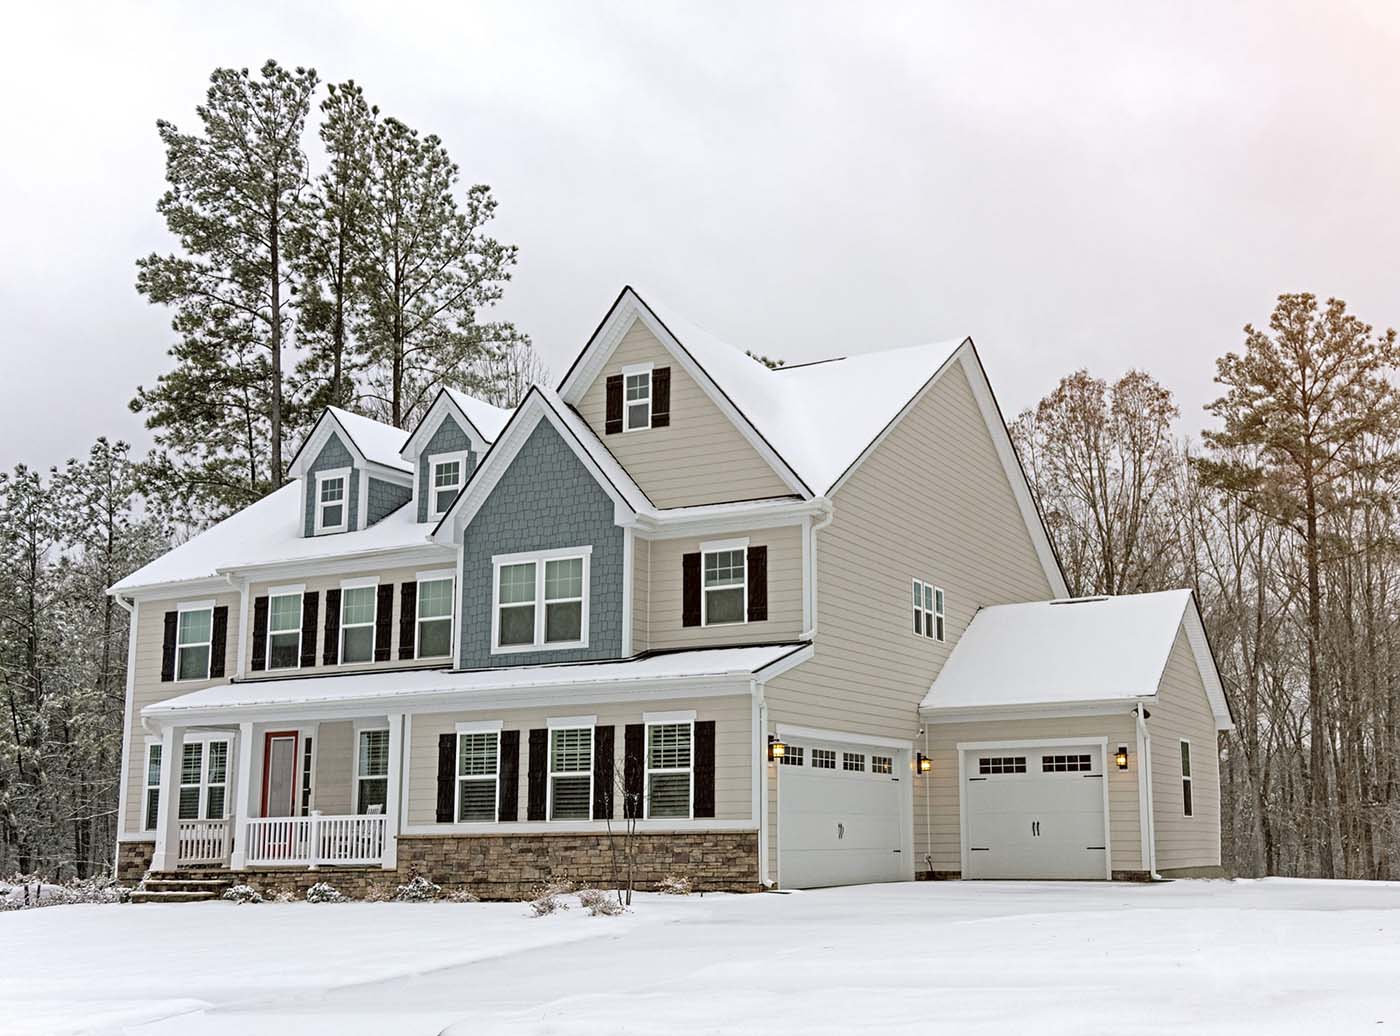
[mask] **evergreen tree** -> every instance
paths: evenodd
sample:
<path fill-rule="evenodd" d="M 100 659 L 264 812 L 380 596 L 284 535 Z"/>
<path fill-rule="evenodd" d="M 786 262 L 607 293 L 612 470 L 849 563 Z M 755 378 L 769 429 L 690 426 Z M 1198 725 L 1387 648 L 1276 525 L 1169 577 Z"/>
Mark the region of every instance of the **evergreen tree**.
<path fill-rule="evenodd" d="M 155 431 L 166 478 L 217 511 L 245 505 L 283 482 L 288 393 L 291 255 L 304 214 L 303 193 L 309 176 L 301 136 L 318 75 L 311 69 L 288 70 L 269 60 L 255 77 L 246 69 L 215 69 L 205 103 L 196 109 L 203 132 L 189 135 L 163 119 L 156 124 L 165 149 L 168 189 L 156 207 L 180 244 L 180 254 L 150 255 L 138 262 L 137 289 L 152 302 L 172 306 L 178 342 L 171 352 L 177 365 L 150 390 L 140 388 L 132 405 Z"/>

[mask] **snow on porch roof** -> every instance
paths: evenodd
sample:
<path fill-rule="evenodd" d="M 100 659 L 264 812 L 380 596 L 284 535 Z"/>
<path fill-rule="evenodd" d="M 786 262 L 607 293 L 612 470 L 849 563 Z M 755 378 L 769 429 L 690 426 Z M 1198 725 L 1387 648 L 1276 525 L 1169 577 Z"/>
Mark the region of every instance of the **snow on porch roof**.
<path fill-rule="evenodd" d="M 621 685 L 639 690 L 661 683 L 730 683 L 755 679 L 766 680 L 809 657 L 811 648 L 805 641 L 772 645 L 668 652 L 627 660 L 459 671 L 445 669 L 371 672 L 338 676 L 254 680 L 222 684 L 150 705 L 141 710 L 144 717 L 167 721 L 190 717 L 276 716 L 287 710 L 339 712 L 351 707 L 370 712 L 419 705 L 448 708 L 499 708 L 510 704 L 533 705 L 524 695 L 531 690 L 545 690 L 553 702 L 566 702 L 569 689 L 578 688 L 582 700 L 607 700 L 605 685 Z"/>
<path fill-rule="evenodd" d="M 1218 725 L 1230 727 L 1228 709 L 1189 589 L 1152 593 L 991 606 L 979 610 L 956 645 L 920 706 L 925 711 L 1044 706 L 1150 698 L 1156 694 L 1172 648 L 1183 621 Z"/>

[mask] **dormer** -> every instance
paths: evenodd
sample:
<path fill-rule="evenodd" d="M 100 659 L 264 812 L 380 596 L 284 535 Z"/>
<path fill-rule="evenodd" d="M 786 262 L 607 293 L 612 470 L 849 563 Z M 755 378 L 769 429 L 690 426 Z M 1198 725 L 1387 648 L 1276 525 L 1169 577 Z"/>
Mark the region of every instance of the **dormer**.
<path fill-rule="evenodd" d="M 508 421 L 512 412 L 484 402 L 455 389 L 443 388 L 402 447 L 399 456 L 413 474 L 413 506 L 418 523 L 435 523 L 445 514 L 487 450 Z"/>
<path fill-rule="evenodd" d="M 410 501 L 413 494 L 413 470 L 399 455 L 405 434 L 399 429 L 331 406 L 324 412 L 289 466 L 288 474 L 302 481 L 302 535 L 307 537 L 352 532 L 368 528 Z"/>

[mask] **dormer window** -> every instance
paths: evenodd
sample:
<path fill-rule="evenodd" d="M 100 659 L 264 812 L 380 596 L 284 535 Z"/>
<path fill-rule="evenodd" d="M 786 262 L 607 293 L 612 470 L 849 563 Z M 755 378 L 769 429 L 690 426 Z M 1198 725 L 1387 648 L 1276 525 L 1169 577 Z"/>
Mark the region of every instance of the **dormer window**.
<path fill-rule="evenodd" d="M 348 471 L 320 472 L 316 476 L 316 511 L 315 530 L 317 534 L 344 532 L 348 526 Z"/>
<path fill-rule="evenodd" d="M 430 468 L 431 517 L 440 517 L 448 511 L 464 483 L 466 475 L 466 453 L 455 453 L 448 455 L 435 456 L 431 459 Z"/>
<path fill-rule="evenodd" d="M 652 424 L 652 368 L 650 364 L 640 367 L 628 367 L 623 369 L 625 398 L 624 419 L 624 431 L 630 431 L 650 428 Z"/>

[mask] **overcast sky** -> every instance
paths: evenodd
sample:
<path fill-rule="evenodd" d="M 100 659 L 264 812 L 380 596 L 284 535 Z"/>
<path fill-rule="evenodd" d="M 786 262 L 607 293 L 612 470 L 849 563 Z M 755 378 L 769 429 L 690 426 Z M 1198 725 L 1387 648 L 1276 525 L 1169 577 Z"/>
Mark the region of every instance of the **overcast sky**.
<path fill-rule="evenodd" d="M 149 444 L 127 401 L 168 367 L 169 315 L 135 294 L 134 259 L 173 246 L 153 207 L 164 185 L 157 117 L 189 128 L 214 66 L 257 66 L 266 58 L 314 66 L 325 80 L 357 79 L 384 111 L 443 138 L 467 181 L 490 183 L 500 202 L 496 236 L 519 245 L 521 259 L 501 312 L 531 335 L 557 378 L 624 282 L 649 290 L 726 340 L 791 362 L 972 334 L 1008 416 L 1046 394 L 1061 375 L 1081 366 L 1107 378 L 1143 366 L 1177 394 L 1187 432 L 1203 425 L 1216 356 L 1239 345 L 1244 322 L 1266 323 L 1275 295 L 1288 290 L 1339 296 L 1378 327 L 1400 324 L 1400 4 L 829 4 L 477 4 L 119 4 L 28 4 L 7 9 L 1 59 L 0 229 L 0 465 L 59 463 L 103 434 Z"/>

